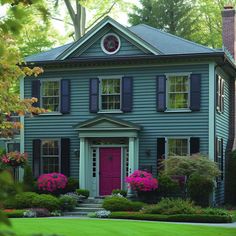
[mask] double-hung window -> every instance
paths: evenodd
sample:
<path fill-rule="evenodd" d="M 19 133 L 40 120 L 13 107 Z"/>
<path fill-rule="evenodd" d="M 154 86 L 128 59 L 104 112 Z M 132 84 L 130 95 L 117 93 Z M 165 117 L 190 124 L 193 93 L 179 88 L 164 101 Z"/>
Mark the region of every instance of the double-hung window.
<path fill-rule="evenodd" d="M 168 76 L 167 77 L 167 109 L 170 110 L 177 110 L 182 109 L 184 110 L 189 109 L 189 92 L 190 88 L 189 75 L 170 75 Z"/>
<path fill-rule="evenodd" d="M 221 76 L 217 75 L 216 76 L 217 95 L 217 111 L 222 112 L 224 111 L 224 92 L 225 82 L 223 78 Z"/>
<path fill-rule="evenodd" d="M 41 149 L 42 149 L 41 152 L 42 153 L 41 158 L 41 164 L 42 168 L 41 172 L 44 173 L 60 172 L 60 150 L 60 144 L 59 140 L 42 140 Z"/>
<path fill-rule="evenodd" d="M 50 81 L 42 81 L 42 90 L 41 94 L 42 100 L 42 107 L 47 110 L 51 112 L 59 112 L 60 110 L 60 81 L 58 80 L 54 80 Z"/>
<path fill-rule="evenodd" d="M 223 139 L 216 138 L 216 146 L 217 144 L 216 148 L 215 161 L 217 163 L 218 167 L 221 172 L 221 174 L 220 178 L 217 178 L 218 181 L 223 180 L 224 176 L 224 162 L 223 145 Z"/>
<path fill-rule="evenodd" d="M 100 81 L 100 98 L 101 96 L 100 102 L 101 100 L 100 109 L 102 111 L 119 111 L 121 108 L 121 79 L 119 78 L 101 78 Z"/>
<path fill-rule="evenodd" d="M 189 155 L 190 150 L 189 143 L 189 139 L 187 138 L 168 138 L 167 142 L 167 146 L 168 154 L 167 152 L 168 157 L 175 156 L 185 156 Z"/>

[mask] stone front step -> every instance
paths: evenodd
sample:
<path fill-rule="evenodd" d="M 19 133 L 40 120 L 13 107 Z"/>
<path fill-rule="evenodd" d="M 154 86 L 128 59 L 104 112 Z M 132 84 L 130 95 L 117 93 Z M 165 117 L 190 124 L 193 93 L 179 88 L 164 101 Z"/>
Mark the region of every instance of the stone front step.
<path fill-rule="evenodd" d="M 85 212 L 79 211 L 80 212 L 75 211 L 71 212 L 63 212 L 63 216 L 86 216 L 90 213 L 87 212 Z"/>
<path fill-rule="evenodd" d="M 90 198 L 83 200 L 83 203 L 81 204 L 102 204 L 104 200 L 105 199 L 97 198 Z"/>
<path fill-rule="evenodd" d="M 102 208 L 102 204 L 95 204 L 89 203 L 91 204 L 86 203 L 83 203 L 79 204 L 80 209 L 81 207 L 90 208 Z"/>
<path fill-rule="evenodd" d="M 103 208 L 99 208 L 85 207 L 87 208 L 83 207 L 75 207 L 77 208 L 73 211 L 78 212 L 82 211 L 85 212 L 94 212 L 98 211 L 103 210 Z"/>

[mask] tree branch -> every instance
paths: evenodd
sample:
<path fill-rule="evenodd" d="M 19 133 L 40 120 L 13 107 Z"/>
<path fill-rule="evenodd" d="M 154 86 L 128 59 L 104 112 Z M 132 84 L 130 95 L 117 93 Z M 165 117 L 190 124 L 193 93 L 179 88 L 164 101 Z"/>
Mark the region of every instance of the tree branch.
<path fill-rule="evenodd" d="M 51 19 L 63 22 L 66 24 L 73 26 L 73 24 L 69 22 L 65 21 L 62 19 L 57 18 L 52 16 L 50 16 Z"/>
<path fill-rule="evenodd" d="M 85 31 L 86 31 L 99 21 L 101 19 L 105 16 L 110 13 L 113 8 L 116 4 L 116 2 L 113 2 L 113 3 L 109 9 L 101 15 L 93 22 L 86 28 L 85 27 Z"/>
<path fill-rule="evenodd" d="M 75 21 L 75 13 L 70 1 L 71 0 L 64 0 L 65 3 L 68 10 L 70 16 L 73 22 Z"/>

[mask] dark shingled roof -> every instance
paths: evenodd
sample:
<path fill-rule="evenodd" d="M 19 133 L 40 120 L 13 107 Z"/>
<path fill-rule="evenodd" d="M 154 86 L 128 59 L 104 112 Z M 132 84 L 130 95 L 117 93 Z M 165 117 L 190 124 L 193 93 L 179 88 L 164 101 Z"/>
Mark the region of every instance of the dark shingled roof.
<path fill-rule="evenodd" d="M 161 54 L 166 55 L 190 54 L 198 53 L 212 53 L 221 51 L 223 50 L 218 50 L 209 48 L 205 46 L 195 43 L 165 32 L 149 26 L 144 24 L 133 26 L 125 29 L 137 35 L 140 38 L 157 49 Z M 58 56 L 61 54 L 71 46 L 77 42 L 73 42 L 75 43 L 71 43 L 58 47 L 54 48 L 48 51 L 32 55 L 25 58 L 25 62 L 29 62 L 44 61 L 57 60 Z"/>

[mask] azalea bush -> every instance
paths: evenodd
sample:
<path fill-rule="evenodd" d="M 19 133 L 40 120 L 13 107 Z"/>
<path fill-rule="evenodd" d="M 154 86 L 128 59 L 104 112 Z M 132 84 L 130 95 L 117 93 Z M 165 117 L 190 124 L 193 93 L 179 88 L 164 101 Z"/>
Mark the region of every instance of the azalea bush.
<path fill-rule="evenodd" d="M 11 166 L 14 167 L 22 166 L 26 165 L 27 161 L 27 154 L 25 153 L 21 153 L 17 151 L 13 151 L 15 152 L 11 152 L 7 153 L 1 157 L 1 162 L 5 165 Z"/>
<path fill-rule="evenodd" d="M 126 181 L 129 185 L 129 189 L 130 187 L 133 191 L 142 192 L 150 192 L 156 190 L 158 187 L 158 183 L 157 179 L 153 178 L 152 174 L 149 173 L 144 171 L 137 170 L 132 174 L 126 178 Z"/>
<path fill-rule="evenodd" d="M 37 181 L 37 183 L 38 189 L 44 192 L 48 192 L 50 193 L 57 194 L 61 191 L 65 189 L 68 181 L 67 177 L 65 175 L 58 173 L 52 173 L 48 174 L 44 174 L 39 177 Z"/>

